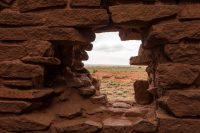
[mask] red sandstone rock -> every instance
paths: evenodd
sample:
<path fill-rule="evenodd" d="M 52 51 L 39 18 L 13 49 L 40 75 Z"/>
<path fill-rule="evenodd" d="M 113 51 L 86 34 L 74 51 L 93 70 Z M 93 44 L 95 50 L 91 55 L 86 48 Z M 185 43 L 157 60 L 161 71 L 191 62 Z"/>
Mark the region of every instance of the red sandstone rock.
<path fill-rule="evenodd" d="M 31 27 L 27 28 L 0 28 L 0 40 L 17 40 L 15 41 L 24 40 L 66 40 L 79 43 L 89 43 L 87 42 L 93 41 L 93 37 L 91 41 L 90 39 L 88 38 L 84 38 L 85 34 L 81 33 L 75 29 L 73 28 L 56 28 L 38 27 Z"/>
<path fill-rule="evenodd" d="M 35 83 L 31 80 L 4 80 L 0 81 L 6 86 L 11 87 L 20 87 L 18 88 L 23 87 L 24 87 L 27 88 L 25 87 L 29 88 L 35 86 L 37 86 L 37 84 L 33 84 Z"/>
<path fill-rule="evenodd" d="M 165 46 L 165 52 L 170 59 L 174 62 L 177 62 L 189 64 L 200 64 L 200 52 L 199 54 L 200 48 L 200 43 L 198 42 L 194 43 L 190 42 L 189 44 L 189 42 L 185 43 L 181 42 L 183 43 L 175 44 L 169 44 Z"/>
<path fill-rule="evenodd" d="M 43 9 L 44 7 L 44 9 L 48 7 L 54 7 L 65 6 L 66 4 L 64 0 L 36 0 L 38 1 L 32 0 L 27 0 L 29 1 L 25 0 L 18 0 L 18 5 L 21 12 L 25 12 L 34 10 L 39 9 Z"/>
<path fill-rule="evenodd" d="M 101 3 L 101 0 L 72 0 L 70 5 L 73 7 L 99 7 Z"/>
<path fill-rule="evenodd" d="M 200 35 L 197 33 L 199 33 L 200 25 L 199 23 L 194 21 L 195 22 L 182 23 L 178 21 L 171 21 L 173 22 L 168 22 L 159 24 L 152 26 L 151 30 L 148 35 L 145 42 L 144 41 L 144 46 L 147 48 L 156 47 L 154 46 L 170 43 L 178 43 L 179 41 L 179 40 L 187 38 L 191 39 L 195 39 L 195 40 L 200 38 Z"/>
<path fill-rule="evenodd" d="M 48 65 L 60 65 L 61 63 L 61 62 L 58 58 L 50 57 L 45 57 L 34 56 L 30 57 L 25 57 L 20 60 L 23 61 L 25 63 L 35 64 Z"/>
<path fill-rule="evenodd" d="M 54 55 L 54 50 L 53 46 L 50 42 L 46 41 L 38 40 L 28 40 L 22 43 L 23 47 L 25 47 L 28 54 L 28 56 L 37 56 L 46 57 L 50 57 Z"/>
<path fill-rule="evenodd" d="M 131 105 L 124 102 L 114 102 L 112 105 L 112 107 L 117 108 L 127 108 L 127 109 L 131 108 Z"/>
<path fill-rule="evenodd" d="M 5 43 L 1 43 L 0 46 L 0 61 L 7 61 L 19 59 L 27 55 L 27 53 L 24 47 L 20 45 L 16 45 L 12 44 L 12 45 Z"/>
<path fill-rule="evenodd" d="M 176 90 L 174 91 L 169 91 L 166 95 L 166 96 L 160 98 L 162 99 L 159 100 L 161 107 L 162 107 L 172 113 L 177 117 L 193 117 L 200 116 L 200 95 L 199 90 L 184 90 L 180 91 Z"/>
<path fill-rule="evenodd" d="M 122 41 L 131 40 L 141 40 L 141 34 L 137 31 L 130 29 L 123 29 L 119 31 L 119 35 Z"/>
<path fill-rule="evenodd" d="M 0 25 L 18 26 L 25 26 L 36 25 L 40 25 L 44 24 L 44 19 L 38 15 L 36 14 L 32 14 L 30 13 L 24 14 L 16 12 L 1 12 L 0 15 Z"/>
<path fill-rule="evenodd" d="M 104 9 L 71 9 L 69 10 L 59 10 L 48 12 L 42 13 L 38 13 L 38 17 L 39 16 L 45 20 L 45 24 L 48 26 L 68 26 L 85 27 L 91 27 L 95 26 L 108 25 L 109 21 L 109 17 L 106 10 Z"/>
<path fill-rule="evenodd" d="M 113 132 L 120 133 L 132 133 L 133 131 L 133 124 L 130 120 L 117 118 L 109 118 L 103 121 L 103 133 L 115 133 Z"/>
<path fill-rule="evenodd" d="M 159 123 L 158 132 L 159 133 L 199 133 L 200 129 L 199 127 L 200 121 L 199 119 L 183 119 L 172 117 L 168 115 L 165 113 L 158 111 L 157 110 L 157 115 Z"/>
<path fill-rule="evenodd" d="M 178 16 L 179 19 L 182 20 L 189 20 L 200 19 L 200 9 L 199 11 L 200 5 L 198 4 L 193 4 L 191 5 L 183 5 L 181 6 L 181 10 Z"/>
<path fill-rule="evenodd" d="M 170 89 L 170 88 L 174 89 L 175 88 L 179 88 L 185 85 L 189 85 L 193 84 L 199 75 L 200 71 L 200 68 L 197 66 L 187 64 L 173 63 L 167 63 L 165 64 L 159 64 L 157 68 L 156 75 L 156 80 L 158 87 L 166 89 Z"/>
<path fill-rule="evenodd" d="M 87 87 L 83 87 L 79 88 L 79 91 L 81 95 L 86 96 L 91 96 L 95 94 L 96 92 L 96 90 L 94 86 L 89 86 Z"/>
<path fill-rule="evenodd" d="M 139 119 L 133 122 L 133 127 L 134 131 L 141 133 L 155 133 L 157 129 L 157 125 L 156 121 L 152 121 L 145 119 L 139 118 Z"/>
<path fill-rule="evenodd" d="M 90 101 L 95 104 L 105 104 L 109 101 L 108 100 L 106 95 L 96 95 L 98 96 L 94 96 L 90 98 Z"/>
<path fill-rule="evenodd" d="M 127 24 L 132 26 L 141 25 L 145 24 L 149 22 L 156 21 L 154 20 L 165 18 L 171 16 L 176 15 L 178 11 L 178 7 L 176 6 L 170 5 L 140 5 L 129 4 L 125 5 L 112 6 L 109 8 L 112 15 L 113 22 L 116 24 Z"/>
<path fill-rule="evenodd" d="M 3 61 L 5 62 L 0 62 L 0 77 L 7 78 L 19 78 L 24 79 L 31 78 L 42 77 L 44 72 L 43 68 L 37 65 L 32 65 L 26 64 L 19 62 Z"/>
<path fill-rule="evenodd" d="M 96 122 L 91 120 L 74 120 L 70 121 L 66 121 L 59 123 L 54 124 L 53 126 L 56 130 L 57 131 L 60 133 L 65 133 L 63 132 L 69 133 L 67 132 L 71 133 L 73 132 L 76 133 L 74 132 L 78 133 L 82 133 L 84 130 L 84 133 L 93 133 L 99 131 L 102 127 L 101 123 Z"/>
<path fill-rule="evenodd" d="M 36 99 L 41 99 L 52 95 L 55 92 L 51 89 L 47 89 L 37 90 L 22 90 L 14 89 L 4 88 L 0 88 L 0 98 L 3 99 L 27 99 L 31 100 Z"/>
<path fill-rule="evenodd" d="M 135 99 L 138 104 L 142 104 L 142 105 L 146 104 L 150 104 L 152 102 L 153 98 L 152 94 L 149 92 L 147 90 L 149 86 L 148 81 L 141 80 L 137 80 L 136 82 L 135 80 L 134 87 L 135 95 Z"/>
<path fill-rule="evenodd" d="M 0 122 L 1 120 L 0 127 L 1 128 L 7 131 L 14 132 L 33 131 L 35 131 L 47 129 L 49 127 L 52 120 L 52 118 L 50 117 L 45 117 L 44 115 L 40 116 L 42 115 L 33 115 L 31 116 L 18 116 L 0 117 Z"/>
<path fill-rule="evenodd" d="M 32 103 L 23 101 L 8 101 L 0 100 L 0 112 L 3 113 L 21 113 L 23 112 L 32 106 Z"/>

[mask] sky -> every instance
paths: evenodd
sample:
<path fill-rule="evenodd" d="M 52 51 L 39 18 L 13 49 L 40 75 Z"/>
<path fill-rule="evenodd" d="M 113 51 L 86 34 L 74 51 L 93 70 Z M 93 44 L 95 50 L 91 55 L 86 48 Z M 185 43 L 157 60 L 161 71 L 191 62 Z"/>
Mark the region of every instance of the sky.
<path fill-rule="evenodd" d="M 93 50 L 88 52 L 89 56 L 89 60 L 84 62 L 84 64 L 89 65 L 129 65 L 129 60 L 131 56 L 136 56 L 138 55 L 138 51 L 141 43 L 141 41 L 137 40 L 125 41 L 121 41 L 118 32 L 106 32 L 104 33 L 96 33 L 96 38 L 94 42 L 92 42 L 93 46 Z"/>

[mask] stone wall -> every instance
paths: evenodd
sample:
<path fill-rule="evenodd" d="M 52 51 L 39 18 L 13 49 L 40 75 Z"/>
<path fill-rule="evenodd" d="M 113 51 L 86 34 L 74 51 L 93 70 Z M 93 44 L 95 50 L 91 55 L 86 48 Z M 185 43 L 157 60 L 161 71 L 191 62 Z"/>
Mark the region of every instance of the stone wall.
<path fill-rule="evenodd" d="M 200 4 L 199 0 L 102 0 L 1 0 L 0 3 L 0 133 L 110 133 L 199 133 L 200 99 L 200 22 Z M 119 31 L 122 40 L 142 40 L 142 44 L 138 56 L 130 58 L 130 65 L 148 65 L 146 70 L 149 76 L 148 81 L 137 81 L 134 83 L 137 105 L 132 105 L 125 103 L 115 103 L 111 105 L 108 103 L 105 95 L 99 94 L 100 82 L 92 77 L 82 62 L 88 60 L 88 56 L 86 51 L 91 51 L 93 46 L 90 42 L 94 41 L 96 32 L 104 32 L 106 31 Z"/>

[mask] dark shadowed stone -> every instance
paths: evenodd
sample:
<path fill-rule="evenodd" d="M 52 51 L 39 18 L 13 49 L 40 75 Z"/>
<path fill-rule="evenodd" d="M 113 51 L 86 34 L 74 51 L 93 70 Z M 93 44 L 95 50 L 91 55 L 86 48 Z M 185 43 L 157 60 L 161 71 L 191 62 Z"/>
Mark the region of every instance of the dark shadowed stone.
<path fill-rule="evenodd" d="M 42 9 L 45 8 L 43 9 L 50 7 L 48 8 L 53 7 L 65 6 L 66 4 L 64 0 L 36 0 L 38 1 L 32 0 L 18 0 L 18 5 L 21 12 L 25 12 L 34 10 L 38 9 Z"/>
<path fill-rule="evenodd" d="M 35 99 L 39 99 L 47 97 L 52 95 L 53 93 L 54 95 L 54 91 L 52 89 L 48 89 L 36 90 L 37 89 L 33 90 L 22 90 L 14 89 L 4 88 L 0 88 L 0 98 L 3 99 L 28 99 L 30 100 Z"/>
<path fill-rule="evenodd" d="M 53 126 L 56 130 L 57 131 L 63 133 L 83 133 L 84 130 L 84 133 L 93 133 L 98 131 L 101 130 L 102 126 L 102 124 L 101 123 L 90 120 L 85 120 L 80 119 L 80 120 L 65 121 L 63 122 L 54 124 Z"/>
<path fill-rule="evenodd" d="M 169 5 L 143 5 L 125 4 L 127 5 L 122 5 L 112 6 L 109 8 L 112 15 L 112 19 L 115 24 L 127 24 L 133 26 L 138 25 L 142 25 L 155 20 L 164 18 L 175 15 L 178 11 L 178 7 L 177 6 Z"/>
<path fill-rule="evenodd" d="M 165 45 L 165 49 L 164 50 L 168 57 L 174 62 L 186 63 L 187 65 L 187 63 L 192 64 L 200 64 L 200 52 L 199 54 L 200 48 L 200 42 L 194 42 L 194 43 L 192 42 L 188 43 L 188 42 L 186 43 L 182 42 L 178 44 L 169 44 Z"/>
<path fill-rule="evenodd" d="M 199 133 L 200 129 L 199 124 L 200 126 L 200 120 L 198 119 L 183 119 L 172 117 L 163 112 L 159 111 L 157 111 L 157 116 L 159 123 L 158 129 L 158 133 Z"/>
<path fill-rule="evenodd" d="M 177 117 L 193 117 L 200 116 L 200 91 L 198 90 L 181 90 L 183 91 L 174 90 L 176 91 L 172 90 L 174 91 L 169 91 L 165 96 L 160 98 L 159 101 L 161 107 L 168 111 L 172 113 Z"/>
<path fill-rule="evenodd" d="M 44 73 L 44 71 L 42 67 L 37 65 L 31 65 L 22 63 L 18 61 L 17 62 L 7 61 L 3 61 L 5 62 L 0 62 L 0 77 L 7 78 L 19 78 L 26 79 L 38 77 L 42 77 Z"/>
<path fill-rule="evenodd" d="M 20 101 L 6 101 L 0 100 L 0 112 L 3 113 L 21 113 L 31 107 L 32 104 L 28 102 Z"/>
<path fill-rule="evenodd" d="M 152 94 L 149 92 L 147 90 L 149 86 L 149 85 L 148 81 L 142 80 L 137 80 L 136 82 L 135 80 L 134 87 L 135 95 L 135 99 L 138 104 L 143 104 L 141 105 L 150 104 L 152 102 L 153 98 Z"/>
<path fill-rule="evenodd" d="M 61 62 L 58 58 L 50 57 L 43 57 L 37 56 L 33 56 L 31 57 L 25 57 L 21 59 L 24 63 L 36 64 L 49 65 L 60 65 L 61 63 Z"/>
<path fill-rule="evenodd" d="M 142 38 L 140 33 L 139 32 L 132 29 L 123 29 L 119 31 L 119 35 L 122 41 L 131 40 L 141 40 Z"/>
<path fill-rule="evenodd" d="M 159 64 L 157 68 L 156 75 L 156 80 L 158 87 L 168 89 L 173 88 L 173 89 L 177 87 L 178 88 L 179 88 L 184 85 L 189 85 L 193 84 L 198 77 L 200 72 L 200 68 L 198 66 L 186 64 L 176 63 L 166 63 L 164 64 Z"/>
<path fill-rule="evenodd" d="M 35 131 L 47 129 L 49 127 L 52 120 L 52 118 L 48 116 L 49 117 L 47 117 L 43 115 L 32 115 L 30 116 L 18 116 L 0 117 L 0 128 L 1 128 L 7 131 L 14 132 L 32 131 Z"/>
<path fill-rule="evenodd" d="M 19 26 L 25 26 L 36 25 L 40 25 L 45 23 L 43 18 L 42 18 L 36 14 L 32 14 L 30 13 L 24 14 L 16 12 L 1 12 L 0 15 L 0 25 L 4 25 Z"/>
<path fill-rule="evenodd" d="M 101 0 L 72 0 L 70 5 L 73 7 L 99 7 L 101 3 Z"/>
<path fill-rule="evenodd" d="M 124 119 L 120 118 L 122 119 L 117 118 L 119 119 L 115 118 L 109 118 L 103 121 L 103 133 L 132 133 L 133 131 L 133 124 L 130 120 Z"/>

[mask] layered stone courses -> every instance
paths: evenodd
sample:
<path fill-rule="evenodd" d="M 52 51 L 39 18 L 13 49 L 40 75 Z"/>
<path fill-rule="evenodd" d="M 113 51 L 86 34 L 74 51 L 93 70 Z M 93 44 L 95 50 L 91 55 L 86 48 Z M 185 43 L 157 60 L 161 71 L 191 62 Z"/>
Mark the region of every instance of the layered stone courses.
<path fill-rule="evenodd" d="M 144 133 L 199 133 L 200 115 L 199 102 L 200 72 L 200 56 L 199 52 L 200 48 L 200 9 L 200 2 L 196 0 L 189 1 L 185 0 L 178 1 L 174 0 L 151 0 L 147 1 L 143 0 L 112 0 L 108 1 L 92 0 L 2 0 L 0 3 L 0 133 L 63 133 L 67 132 L 74 133 Z M 148 81 L 137 80 L 134 84 L 136 103 L 132 104 L 120 102 L 111 104 L 108 103 L 106 96 L 99 93 L 100 85 L 100 81 L 92 77 L 89 71 L 85 68 L 83 62 L 89 59 L 87 52 L 92 50 L 93 46 L 91 43 L 95 40 L 95 31 L 102 32 L 106 29 L 110 31 L 119 30 L 121 39 L 126 40 L 138 39 L 142 41 L 138 56 L 130 58 L 130 65 L 147 65 Z"/>

